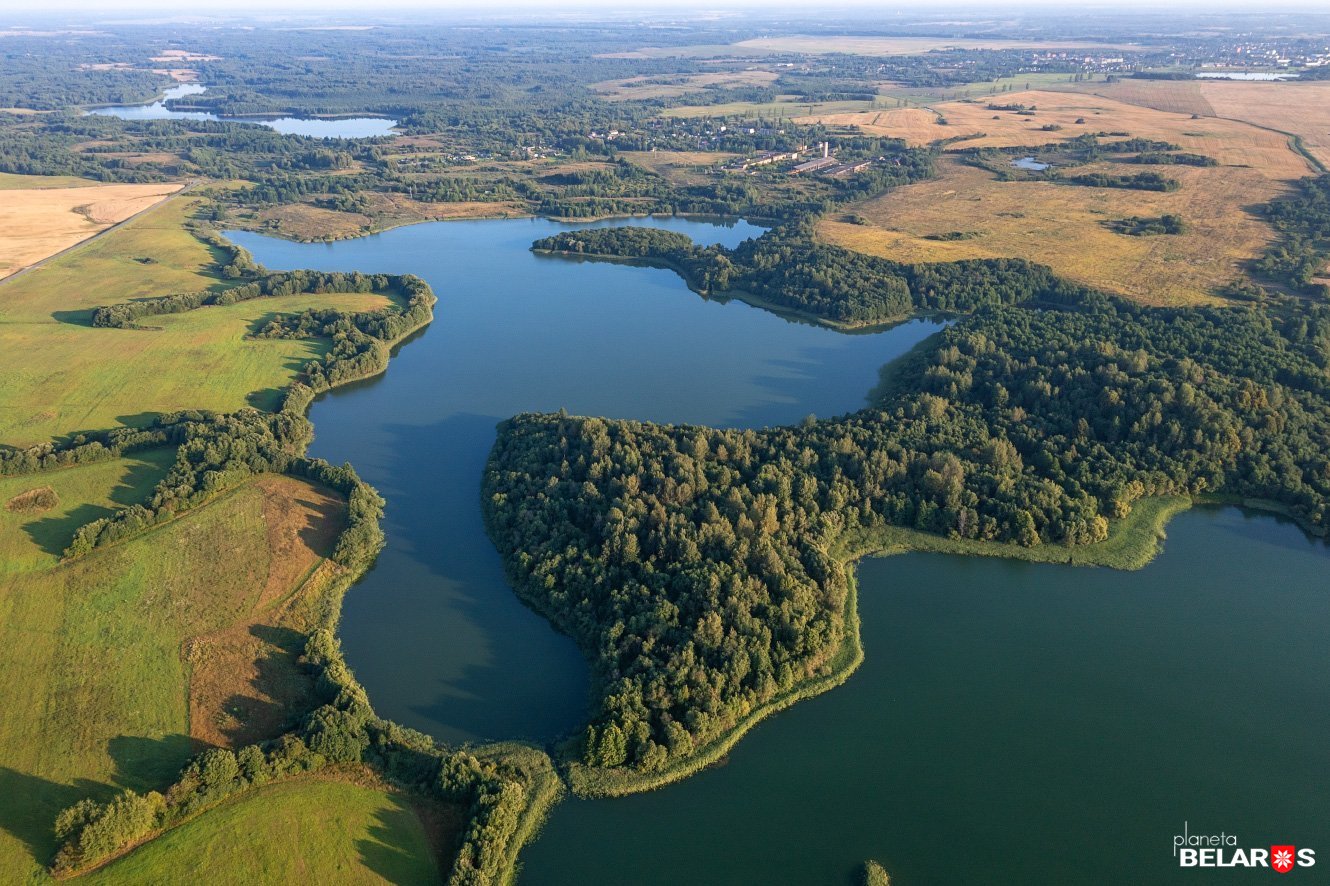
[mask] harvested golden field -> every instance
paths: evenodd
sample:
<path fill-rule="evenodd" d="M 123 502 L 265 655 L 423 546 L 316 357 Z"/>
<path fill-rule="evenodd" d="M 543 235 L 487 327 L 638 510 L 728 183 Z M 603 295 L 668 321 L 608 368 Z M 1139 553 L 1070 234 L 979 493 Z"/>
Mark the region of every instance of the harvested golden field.
<path fill-rule="evenodd" d="M 154 205 L 182 188 L 180 184 L 98 184 L 74 187 L 65 186 L 22 188 L 7 188 L 0 204 L 0 277 L 7 276 L 64 250 Z"/>
<path fill-rule="evenodd" d="M 906 186 L 854 208 L 870 225 L 825 221 L 818 231 L 827 242 L 901 261 L 948 261 L 971 258 L 1022 257 L 1051 266 L 1059 275 L 1149 304 L 1186 304 L 1209 300 L 1214 290 L 1241 277 L 1241 262 L 1258 256 L 1273 235 L 1267 225 L 1242 209 L 1280 194 L 1283 188 L 1253 168 L 1166 167 L 1163 172 L 1183 183 L 1179 191 L 1159 192 L 1065 185 L 1042 181 L 997 181 L 990 172 L 943 158 L 937 180 Z M 1134 216 L 1157 217 L 1166 214 L 1181 214 L 1189 228 L 1181 235 L 1131 236 L 1112 232 L 1104 223 Z M 1085 171 L 1122 171 L 1120 166 L 1093 163 Z M 969 238 L 947 241 L 926 239 L 957 232 Z"/>
<path fill-rule="evenodd" d="M 1242 120 L 1260 126 L 1299 136 L 1307 150 L 1325 165 L 1330 166 L 1330 81 L 1307 82 L 1231 81 L 1213 79 L 1193 81 L 1125 81 L 1113 84 L 1082 85 L 1097 94 L 1148 107 Z"/>
<path fill-rule="evenodd" d="M 1086 133 L 1117 132 L 1176 143 L 1185 150 L 1205 154 L 1228 166 L 1254 166 L 1269 178 L 1287 180 L 1303 177 L 1314 172 L 1306 160 L 1291 150 L 1284 135 L 1238 121 L 1212 118 L 1193 119 L 1190 114 L 1166 112 L 1094 95 L 1043 90 L 1007 93 L 993 100 L 996 104 L 1020 104 L 1037 108 L 1034 116 L 988 109 L 989 100 L 947 102 L 932 106 L 948 123 L 944 126 L 926 120 L 927 111 L 910 109 L 839 114 L 824 114 L 798 118 L 795 122 L 853 126 L 871 134 L 905 138 L 913 145 L 925 145 L 942 139 L 972 136 L 950 148 L 1032 146 L 1070 139 Z M 1042 131 L 1044 125 L 1060 126 L 1057 131 Z"/>
<path fill-rule="evenodd" d="M 758 38 L 737 42 L 734 47 L 780 52 L 821 54 L 826 53 L 840 53 L 877 56 L 886 55 L 908 55 L 944 49 L 1028 49 L 1032 48 L 1065 49 L 1110 49 L 1139 48 L 1139 44 L 1109 44 L 1074 41 L 1059 42 L 1055 41 L 970 38 L 818 35 L 791 35 Z"/>
<path fill-rule="evenodd" d="M 1062 84 L 1052 88 L 1099 96 L 1126 103 L 1179 114 L 1198 114 L 1202 116 L 1217 116 L 1203 91 L 1204 82 L 1197 80 L 1162 80 L 1124 79 L 1114 83 L 1099 82 Z"/>
<path fill-rule="evenodd" d="M 693 74 L 646 75 L 591 84 L 590 88 L 609 100 L 619 101 L 673 98 L 714 87 L 734 88 L 746 86 L 763 86 L 773 82 L 780 76 L 774 72 L 763 70 L 743 70 Z"/>

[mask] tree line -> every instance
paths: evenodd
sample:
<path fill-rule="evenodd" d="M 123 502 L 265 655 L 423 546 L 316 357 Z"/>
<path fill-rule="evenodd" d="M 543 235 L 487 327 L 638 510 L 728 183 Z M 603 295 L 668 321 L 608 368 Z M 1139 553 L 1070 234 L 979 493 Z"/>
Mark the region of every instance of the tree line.
<path fill-rule="evenodd" d="M 800 222 L 777 227 L 732 249 L 719 246 L 698 247 L 685 235 L 646 228 L 624 227 L 565 232 L 534 242 L 533 250 L 573 256 L 624 258 L 660 264 L 679 271 L 693 288 L 704 294 L 748 293 L 768 304 L 848 325 L 871 325 L 898 321 L 915 312 L 967 312 L 984 305 L 1023 302 L 1038 298 L 1057 301 L 1072 297 L 1075 290 L 1046 268 L 1018 259 L 989 259 L 927 264 L 906 264 L 815 241 L 810 222 Z"/>

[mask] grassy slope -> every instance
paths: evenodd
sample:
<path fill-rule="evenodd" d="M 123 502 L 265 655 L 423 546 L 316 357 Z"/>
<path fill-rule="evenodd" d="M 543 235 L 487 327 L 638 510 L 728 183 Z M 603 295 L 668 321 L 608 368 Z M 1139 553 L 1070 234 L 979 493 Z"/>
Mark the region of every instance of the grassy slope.
<path fill-rule="evenodd" d="M 99 183 L 92 180 L 71 176 L 51 176 L 29 175 L 10 173 L 0 173 L 0 190 L 28 189 L 33 188 L 58 188 L 91 186 Z"/>
<path fill-rule="evenodd" d="M 245 405 L 272 406 L 276 389 L 327 345 L 317 340 L 245 341 L 249 324 L 275 310 L 294 311 L 317 305 L 366 310 L 385 304 L 376 295 L 329 295 L 259 300 L 154 319 L 161 330 L 94 329 L 85 324 L 92 308 L 138 298 L 224 286 L 212 272 L 217 256 L 183 227 L 199 197 L 182 197 L 169 202 L 39 270 L 0 285 L 0 353 L 7 355 L 0 367 L 0 443 L 24 445 L 75 432 L 141 422 L 148 413 L 185 408 L 236 409 Z M 138 263 L 135 258 L 152 258 L 152 264 Z"/>
<path fill-rule="evenodd" d="M 242 796 L 175 829 L 85 879 L 94 884 L 127 883 L 179 884 L 328 883 L 348 884 L 389 883 L 438 883 L 440 876 L 425 831 L 415 812 L 400 796 L 383 790 L 338 781 L 302 779 L 269 786 Z"/>
<path fill-rule="evenodd" d="M 272 497 L 253 482 L 146 535 L 66 564 L 40 570 L 46 556 L 16 522 L 0 523 L 0 551 L 32 567 L 24 573 L 0 574 L 0 817 L 0 883 L 21 882 L 48 862 L 55 846 L 51 825 L 58 810 L 85 796 L 106 797 L 118 788 L 156 789 L 170 782 L 195 748 L 189 737 L 188 703 L 189 669 L 181 655 L 187 639 L 251 619 L 274 565 L 264 515 Z M 40 475 L 35 485 L 85 490 L 91 498 L 122 485 L 141 489 L 148 481 L 141 457 Z M 309 486 L 292 480 L 289 487 L 290 506 L 299 508 Z"/>
<path fill-rule="evenodd" d="M 982 556 L 995 556 L 1038 562 L 1070 563 L 1132 570 L 1143 567 L 1159 552 L 1167 521 L 1192 504 L 1186 497 L 1161 497 L 1138 501 L 1130 515 L 1113 525 L 1109 538 L 1102 542 L 1073 549 L 1058 545 L 1045 545 L 1028 548 L 1017 545 L 946 539 L 917 531 L 890 527 L 846 536 L 840 540 L 833 554 L 850 569 L 861 556 L 882 556 L 919 551 Z M 581 796 L 620 796 L 658 788 L 684 778 L 720 761 L 749 730 L 763 719 L 798 702 L 841 685 L 863 661 L 857 610 L 857 584 L 851 575 L 850 592 L 846 600 L 844 641 L 817 675 L 749 713 L 739 723 L 688 758 L 655 773 L 591 770 L 574 761 L 567 768 L 571 789 Z"/>

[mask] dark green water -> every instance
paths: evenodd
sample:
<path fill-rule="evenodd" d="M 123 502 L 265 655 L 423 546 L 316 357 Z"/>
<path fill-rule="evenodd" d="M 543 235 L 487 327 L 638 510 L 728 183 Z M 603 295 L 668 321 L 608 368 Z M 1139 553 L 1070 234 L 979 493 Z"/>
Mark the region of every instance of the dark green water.
<path fill-rule="evenodd" d="M 1330 882 L 1329 704 L 1330 556 L 1295 527 L 1227 508 L 1189 511 L 1171 522 L 1164 556 L 1135 573 L 924 554 L 865 561 L 858 570 L 865 663 L 845 686 L 796 706 L 759 726 L 739 743 L 726 764 L 654 793 L 617 800 L 567 802 L 555 810 L 540 839 L 525 851 L 522 884 L 849 884 L 857 866 L 870 856 L 884 863 L 896 886 L 924 884 L 1257 883 L 1280 879 L 1272 870 L 1180 870 L 1171 852 L 1186 820 L 1192 833 L 1236 833 L 1243 848 L 1290 844 L 1318 849 L 1319 866 L 1290 873 L 1299 882 Z"/>
<path fill-rule="evenodd" d="M 741 742 L 725 764 L 648 796 L 562 803 L 524 858 L 523 884 L 846 884 L 863 858 L 878 858 L 900 883 L 1268 883 L 1272 871 L 1179 871 L 1171 847 L 1186 820 L 1192 833 L 1237 832 L 1242 847 L 1292 843 L 1325 853 L 1319 867 L 1290 874 L 1300 882 L 1330 881 L 1329 751 L 1330 554 L 1291 525 L 1226 509 L 1190 511 L 1172 522 L 1164 556 L 1136 574 L 919 554 L 866 562 L 859 568 L 866 663 L 845 686 L 766 721 Z M 539 258 L 526 251 L 531 241 L 564 226 L 524 220 L 423 225 L 325 247 L 233 235 L 268 266 L 420 273 L 441 296 L 434 325 L 403 348 L 384 378 L 332 394 L 313 407 L 317 455 L 351 462 L 388 497 L 388 546 L 374 571 L 347 598 L 341 631 L 351 662 L 381 713 L 447 740 L 522 737 L 546 740 L 578 727 L 585 710 L 586 669 L 572 644 L 515 601 L 479 521 L 479 479 L 497 421 L 522 410 L 552 410 L 734 426 L 757 426 L 856 409 L 882 365 L 937 327 L 922 322 L 875 335 L 847 336 L 788 322 L 742 305 L 703 302 L 666 271 Z M 754 229 L 668 221 L 701 242 L 735 243 Z"/>

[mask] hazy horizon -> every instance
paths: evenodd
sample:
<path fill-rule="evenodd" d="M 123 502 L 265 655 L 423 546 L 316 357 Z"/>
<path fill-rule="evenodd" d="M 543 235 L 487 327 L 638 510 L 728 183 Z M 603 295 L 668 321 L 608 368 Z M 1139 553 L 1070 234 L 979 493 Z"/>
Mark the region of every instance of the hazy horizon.
<path fill-rule="evenodd" d="M 536 14 L 545 17 L 593 13 L 618 17 L 648 14 L 712 14 L 767 12 L 809 17 L 842 14 L 862 14 L 884 22 L 905 15 L 913 17 L 970 12 L 1016 17 L 1031 11 L 1058 11 L 1066 15 L 1090 15 L 1128 12 L 1133 14 L 1167 16 L 1200 14 L 1210 16 L 1286 13 L 1330 15 L 1322 0 L 1281 0 L 1276 4 L 1243 0 L 1216 3 L 1211 0 L 1175 0 L 1164 5 L 1153 0 L 1127 0 L 1079 5 L 1073 9 L 1056 0 L 1030 0 L 1017 4 L 992 0 L 914 0 L 885 7 L 874 0 L 841 0 L 814 8 L 804 0 L 671 0 L 573 0 L 551 3 L 546 0 L 504 0 L 477 10 L 476 4 L 459 0 L 391 0 L 372 9 L 352 0 L 281 0 L 277 3 L 254 0 L 200 0 L 183 9 L 178 0 L 127 0 L 121 3 L 104 0 L 50 0 L 39 9 L 0 9 L 0 28 L 22 21 L 46 19 L 73 14 L 93 16 L 95 21 L 152 14 L 172 21 L 202 17 L 261 16 L 278 18 L 288 16 L 375 19 L 403 13 L 436 13 L 441 16 L 476 18 L 500 17 L 510 13 Z"/>

